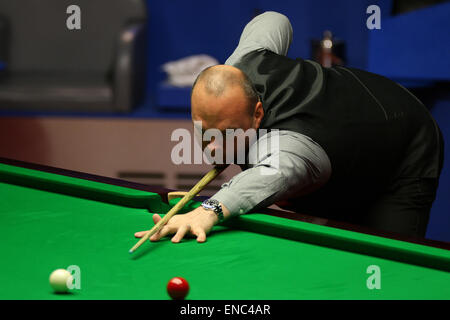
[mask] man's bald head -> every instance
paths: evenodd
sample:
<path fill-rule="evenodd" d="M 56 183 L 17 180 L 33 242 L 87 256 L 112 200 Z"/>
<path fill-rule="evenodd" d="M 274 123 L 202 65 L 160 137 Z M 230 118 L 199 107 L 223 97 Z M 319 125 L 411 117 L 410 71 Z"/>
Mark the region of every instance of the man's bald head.
<path fill-rule="evenodd" d="M 256 91 L 253 87 L 249 78 L 240 69 L 227 65 L 217 65 L 206 69 L 198 76 L 193 86 L 191 97 L 191 116 L 197 133 L 211 129 L 215 129 L 225 134 L 228 129 L 240 129 L 244 131 L 251 129 L 258 129 L 264 116 L 264 111 Z M 214 139 L 210 140 L 202 140 L 203 149 L 208 148 L 213 154 L 219 149 L 225 158 L 227 152 L 227 148 Z M 233 153 L 235 157 L 237 153 L 238 144 L 234 144 Z M 245 139 L 245 150 L 247 150 L 249 143 L 248 139 Z M 228 138 L 221 143 L 227 143 Z M 233 137 L 237 140 L 237 135 Z"/>
<path fill-rule="evenodd" d="M 231 90 L 242 89 L 241 94 L 243 94 L 247 100 L 247 111 L 251 114 L 253 113 L 255 104 L 257 103 L 259 99 L 256 91 L 247 75 L 237 68 L 226 65 L 215 65 L 217 66 L 208 67 L 199 74 L 193 85 L 191 95 L 194 93 L 194 90 L 203 90 L 203 92 L 217 98 L 223 96 Z"/>

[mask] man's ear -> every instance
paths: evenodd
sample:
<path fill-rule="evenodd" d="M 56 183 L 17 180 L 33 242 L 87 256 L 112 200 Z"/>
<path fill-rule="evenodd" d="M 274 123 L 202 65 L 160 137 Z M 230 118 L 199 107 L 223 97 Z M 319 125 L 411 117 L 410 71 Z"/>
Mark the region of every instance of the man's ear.
<path fill-rule="evenodd" d="M 256 105 L 255 104 L 255 108 L 253 120 L 253 127 L 256 129 L 258 129 L 264 116 L 264 109 L 263 109 L 261 101 L 258 101 Z"/>

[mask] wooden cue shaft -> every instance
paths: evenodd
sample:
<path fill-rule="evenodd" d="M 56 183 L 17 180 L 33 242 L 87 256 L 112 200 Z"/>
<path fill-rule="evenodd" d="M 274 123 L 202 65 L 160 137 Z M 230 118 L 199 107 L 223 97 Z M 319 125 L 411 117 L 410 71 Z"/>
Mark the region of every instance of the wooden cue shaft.
<path fill-rule="evenodd" d="M 153 226 L 153 228 L 146 233 L 128 252 L 132 253 L 144 243 L 151 236 L 157 232 L 167 223 L 169 219 L 179 211 L 184 205 L 198 194 L 207 185 L 219 175 L 227 166 L 223 166 L 219 167 L 215 167 L 206 174 L 186 195 L 171 209 L 169 211 L 158 223 Z"/>

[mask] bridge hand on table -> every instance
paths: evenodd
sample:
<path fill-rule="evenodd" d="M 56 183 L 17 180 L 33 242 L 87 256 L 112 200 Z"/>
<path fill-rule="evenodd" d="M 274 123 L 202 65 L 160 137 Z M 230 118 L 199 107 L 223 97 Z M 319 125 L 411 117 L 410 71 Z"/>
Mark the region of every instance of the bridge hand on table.
<path fill-rule="evenodd" d="M 174 234 L 171 241 L 174 243 L 178 243 L 184 238 L 186 234 L 196 236 L 199 243 L 206 241 L 206 235 L 210 232 L 214 225 L 218 222 L 218 218 L 214 212 L 208 211 L 201 207 L 199 207 L 194 210 L 185 214 L 179 214 L 174 216 L 156 233 L 149 238 L 150 241 L 157 241 L 166 236 Z M 162 218 L 157 214 L 153 214 L 153 220 L 156 225 Z M 134 233 L 136 238 L 142 238 L 147 231 L 142 231 Z"/>

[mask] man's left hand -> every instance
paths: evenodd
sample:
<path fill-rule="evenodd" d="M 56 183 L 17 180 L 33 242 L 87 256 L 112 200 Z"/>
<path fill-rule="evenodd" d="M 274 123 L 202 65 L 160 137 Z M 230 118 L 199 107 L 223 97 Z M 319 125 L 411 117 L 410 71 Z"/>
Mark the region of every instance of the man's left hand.
<path fill-rule="evenodd" d="M 201 243 L 206 241 L 206 235 L 210 232 L 214 225 L 218 223 L 219 220 L 216 214 L 212 211 L 206 210 L 202 207 L 199 207 L 194 210 L 185 214 L 174 215 L 160 230 L 149 238 L 150 241 L 157 241 L 168 235 L 174 235 L 171 240 L 174 243 L 178 243 L 187 235 L 191 235 L 196 237 L 198 242 Z M 157 214 L 153 214 L 153 220 L 156 225 L 162 218 Z M 144 236 L 147 231 L 143 231 L 135 233 L 135 237 L 140 238 Z"/>

